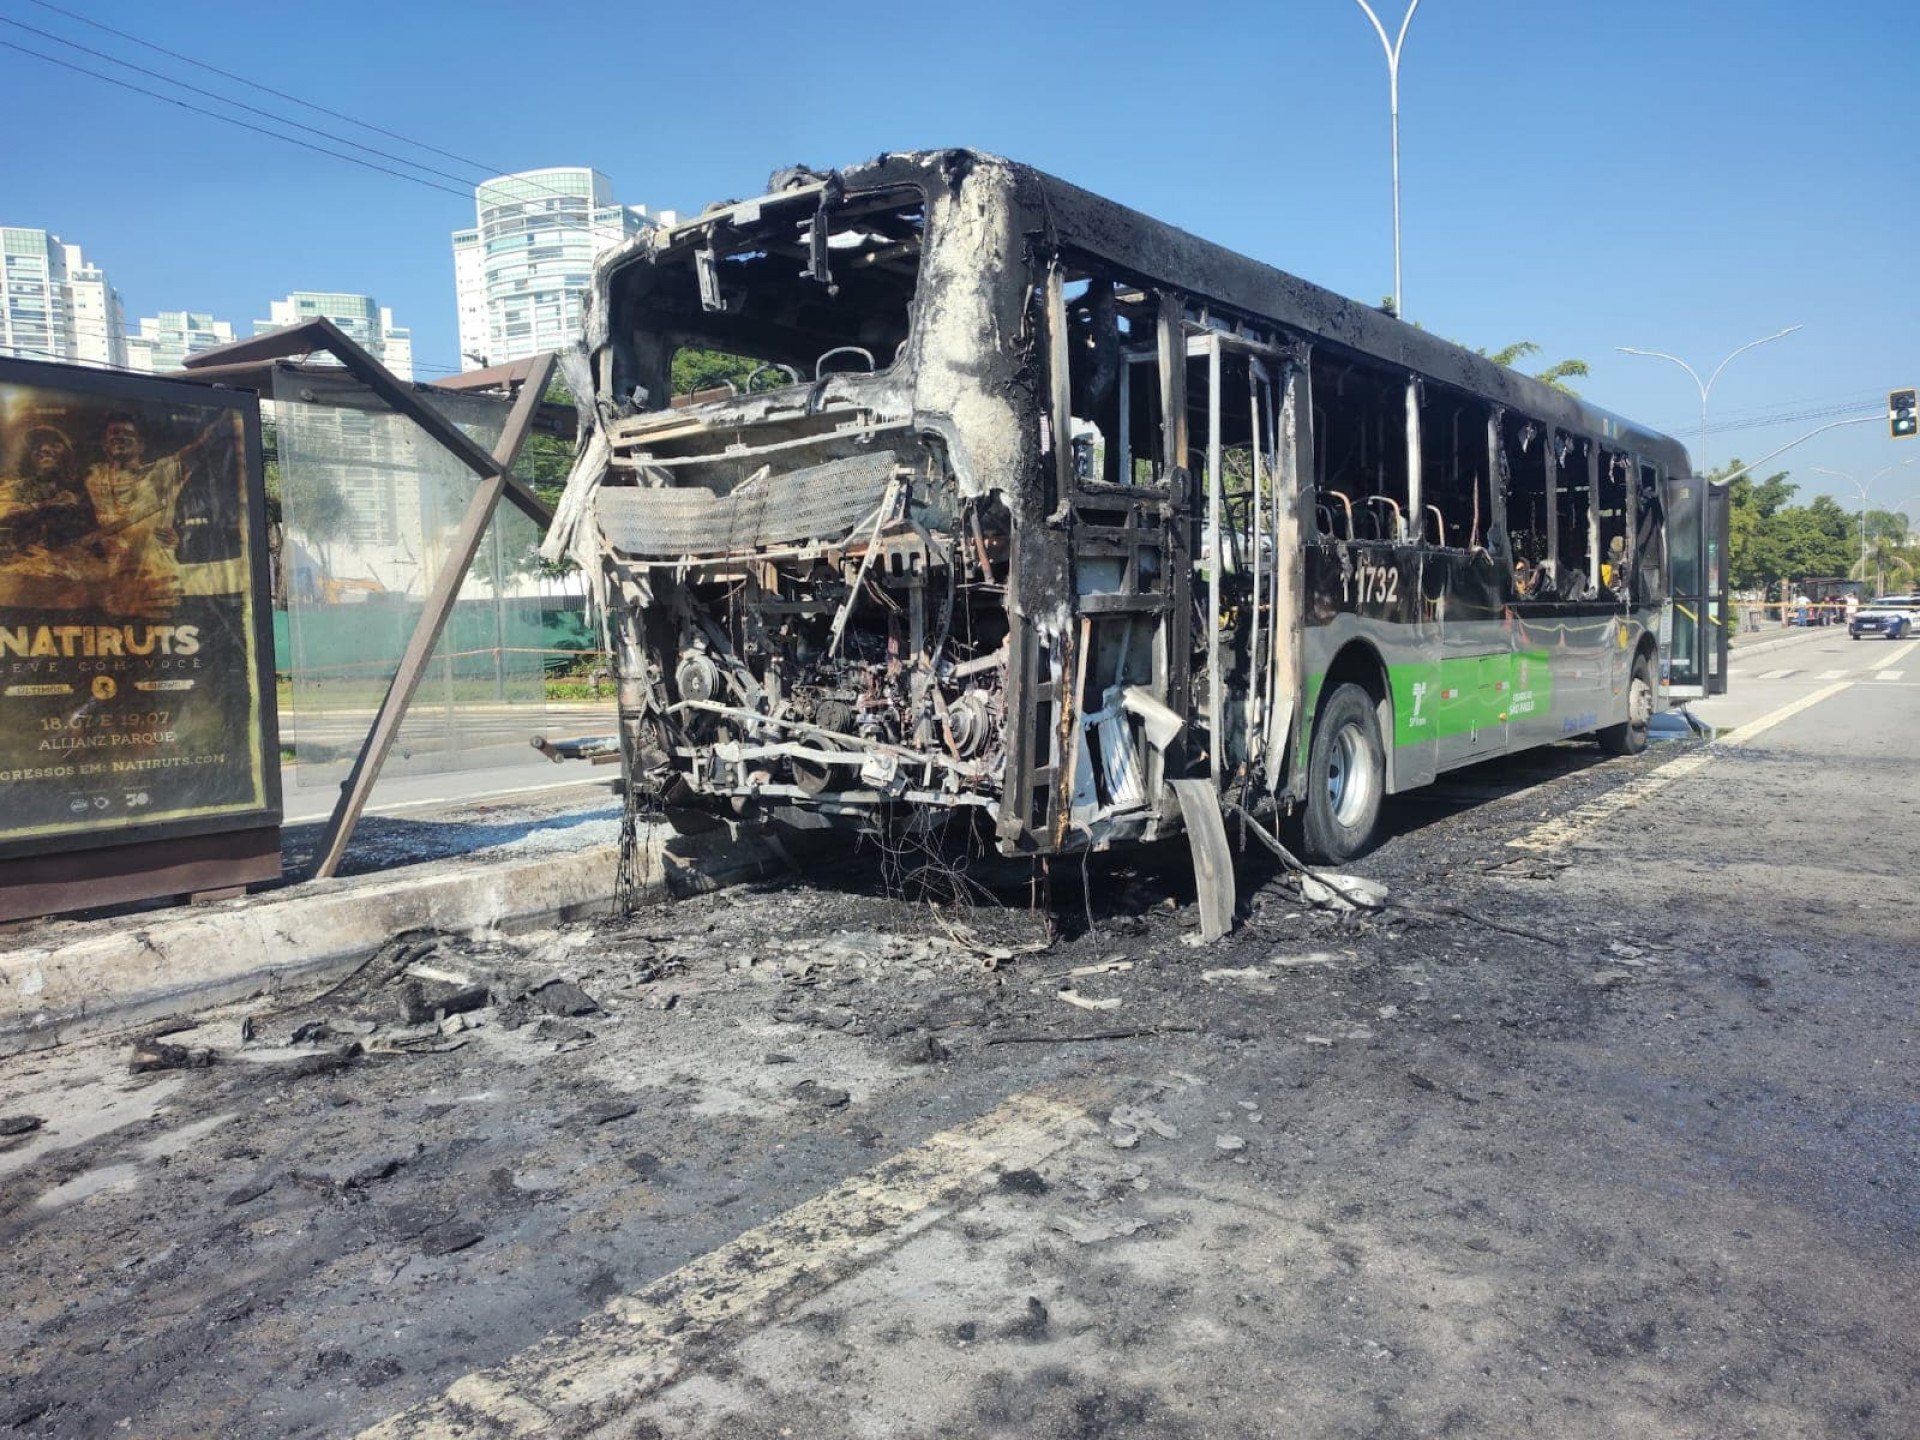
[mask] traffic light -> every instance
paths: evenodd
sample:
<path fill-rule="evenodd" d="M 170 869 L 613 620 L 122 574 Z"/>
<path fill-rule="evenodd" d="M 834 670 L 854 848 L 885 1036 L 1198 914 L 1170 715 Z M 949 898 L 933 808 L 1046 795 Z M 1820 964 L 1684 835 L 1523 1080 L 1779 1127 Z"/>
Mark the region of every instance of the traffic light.
<path fill-rule="evenodd" d="M 1890 392 L 1888 403 L 1890 432 L 1891 438 L 1913 438 L 1920 432 L 1920 415 L 1917 411 L 1916 389 L 1909 388 Z"/>

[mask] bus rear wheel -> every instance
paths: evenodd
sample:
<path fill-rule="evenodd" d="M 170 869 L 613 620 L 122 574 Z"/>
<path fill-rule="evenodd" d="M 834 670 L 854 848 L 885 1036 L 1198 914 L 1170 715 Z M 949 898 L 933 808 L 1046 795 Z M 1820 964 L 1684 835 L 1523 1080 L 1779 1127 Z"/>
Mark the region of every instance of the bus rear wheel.
<path fill-rule="evenodd" d="M 1374 837 L 1385 791 L 1386 767 L 1375 701 L 1363 687 L 1348 683 L 1336 687 L 1322 708 L 1309 752 L 1306 802 L 1301 824 L 1303 845 L 1309 859 L 1323 863 L 1340 863 L 1366 850 Z"/>
<path fill-rule="evenodd" d="M 1619 724 L 1600 729 L 1595 735 L 1602 750 L 1609 754 L 1623 756 L 1640 754 L 1647 748 L 1649 736 L 1654 694 L 1650 666 L 1646 655 L 1643 651 L 1635 660 L 1629 683 L 1627 699 L 1627 719 Z"/>

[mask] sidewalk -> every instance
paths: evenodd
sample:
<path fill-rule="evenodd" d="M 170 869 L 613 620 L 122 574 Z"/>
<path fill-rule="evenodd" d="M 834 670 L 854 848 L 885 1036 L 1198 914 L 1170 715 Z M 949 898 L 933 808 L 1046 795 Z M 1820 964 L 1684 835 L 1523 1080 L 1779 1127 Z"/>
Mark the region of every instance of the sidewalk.
<path fill-rule="evenodd" d="M 529 929 L 605 909 L 612 895 L 617 862 L 618 804 L 596 786 L 574 794 L 590 777 L 583 772 L 525 788 L 440 805 L 431 797 L 448 783 L 443 775 L 389 790 L 388 813 L 368 815 L 348 855 L 348 875 L 325 881 L 297 882 L 217 904 L 116 912 L 89 918 L 53 918 L 0 931 L 0 1056 L 48 1046 L 79 1035 L 147 1025 L 231 998 L 319 981 L 358 962 L 397 934 L 420 928 L 462 933 Z M 674 888 L 705 888 L 771 872 L 777 862 L 763 845 L 724 829 L 694 841 L 658 830 L 643 836 L 641 899 L 655 901 Z M 298 822 L 322 817 L 332 806 L 324 791 L 289 789 L 284 848 L 289 873 L 298 873 L 310 858 L 320 826 Z M 1771 628 L 1734 635 L 1733 655 L 1743 658 L 1845 633 L 1831 628 Z M 526 766 L 529 781 L 554 773 L 550 764 L 534 761 Z"/>
<path fill-rule="evenodd" d="M 1736 631 L 1730 638 L 1730 650 L 1732 657 L 1739 658 L 1761 653 L 1815 639 L 1829 639 L 1847 634 L 1844 626 L 1811 627 L 1782 627 L 1775 624 L 1768 624 L 1755 631 Z"/>
<path fill-rule="evenodd" d="M 46 919 L 0 930 L 0 1056 L 56 1045 L 74 1037 L 154 1024 L 232 999 L 320 982 L 358 963 L 396 935 L 419 929 L 473 935 L 494 931 L 523 931 L 606 910 L 614 893 L 618 857 L 619 805 L 598 796 L 568 805 L 503 807 L 497 797 L 448 806 L 429 816 L 365 824 L 348 856 L 353 873 L 326 880 L 299 881 L 218 903 Z M 639 839 L 637 899 L 643 904 L 772 872 L 776 863 L 768 848 L 728 827 L 698 838 L 676 836 L 663 826 L 646 828 Z M 290 875 L 305 867 L 320 827 L 296 824 L 283 831 L 283 855 Z"/>

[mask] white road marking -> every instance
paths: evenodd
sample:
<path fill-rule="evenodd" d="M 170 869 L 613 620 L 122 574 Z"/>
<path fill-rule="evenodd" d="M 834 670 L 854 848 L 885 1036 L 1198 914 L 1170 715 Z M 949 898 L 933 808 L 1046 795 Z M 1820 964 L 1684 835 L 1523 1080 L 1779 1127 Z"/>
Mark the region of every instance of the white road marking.
<path fill-rule="evenodd" d="M 1821 681 L 1829 681 L 1842 678 L 1847 675 L 1848 671 L 1841 669 L 1831 669 L 1823 672 L 1815 678 Z"/>
<path fill-rule="evenodd" d="M 1764 672 L 1754 677 L 1758 680 L 1775 680 L 1787 678 L 1799 672 L 1796 668 L 1782 668 Z"/>
<path fill-rule="evenodd" d="M 1558 817 L 1538 825 L 1524 835 L 1508 842 L 1509 848 L 1546 852 L 1569 845 L 1601 824 L 1710 764 L 1717 756 L 1717 748 L 1747 744 L 1766 731 L 1852 686 L 1852 681 L 1840 681 L 1823 687 L 1748 723 L 1717 735 L 1713 745 L 1680 757 Z"/>
<path fill-rule="evenodd" d="M 502 1364 L 458 1379 L 442 1395 L 391 1417 L 362 1433 L 359 1440 L 451 1440 L 459 1436 L 526 1437 L 599 1432 L 594 1424 L 676 1379 L 689 1350 L 730 1325 L 763 1323 L 791 1310 L 948 1214 L 988 1184 L 992 1172 L 1029 1168 L 1096 1128 L 1080 1107 L 1036 1094 L 1016 1095 L 976 1120 L 933 1137 L 688 1263 L 633 1295 L 618 1297 L 568 1335 L 550 1337 Z"/>
<path fill-rule="evenodd" d="M 1903 678 L 1904 672 L 1900 670 L 1878 670 L 1874 675 L 1874 680 L 1884 682 L 1897 682 Z"/>
<path fill-rule="evenodd" d="M 597 783 L 608 786 L 612 776 L 587 774 L 553 782 L 415 800 L 368 805 L 364 813 L 368 815 L 392 814 L 415 809 L 445 808 L 516 796 L 544 793 Z M 288 825 L 309 823 L 331 817 L 336 801 L 330 798 L 321 809 L 285 815 L 283 822 Z"/>

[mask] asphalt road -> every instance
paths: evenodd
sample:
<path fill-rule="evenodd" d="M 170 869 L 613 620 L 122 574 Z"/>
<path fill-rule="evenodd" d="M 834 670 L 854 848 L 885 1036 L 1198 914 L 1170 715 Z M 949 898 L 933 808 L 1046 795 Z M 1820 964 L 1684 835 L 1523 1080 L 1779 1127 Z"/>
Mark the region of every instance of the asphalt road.
<path fill-rule="evenodd" d="M 213 1063 L 131 1076 L 124 1042 L 23 1057 L 0 1068 L 0 1114 L 42 1121 L 0 1153 L 0 1426 L 24 1435 L 890 1437 L 1910 1437 L 1920 1433 L 1920 1153 L 1912 901 L 1920 644 L 1855 643 L 1821 630 L 1735 662 L 1733 694 L 1698 707 L 1722 736 L 1616 762 L 1573 744 L 1464 772 L 1397 805 L 1386 844 L 1352 868 L 1389 886 L 1394 907 L 1369 917 L 1322 915 L 1250 858 L 1236 934 L 1199 948 L 1179 865 L 1105 864 L 1082 894 L 1056 876 L 1054 936 L 1019 902 L 929 905 L 967 883 L 905 850 L 783 885 L 697 897 L 614 924 L 385 955 L 333 994 L 279 1013 L 239 1006 L 169 1039 Z M 489 984 L 476 1027 L 403 1024 L 407 963 Z"/>
<path fill-rule="evenodd" d="M 581 762 L 554 763 L 531 746 L 533 734 L 559 739 L 612 732 L 616 724 L 611 700 L 603 704 L 567 703 L 513 707 L 463 706 L 450 724 L 445 711 L 428 708 L 405 724 L 373 790 L 367 813 L 413 813 L 510 795 L 532 795 L 597 781 L 604 792 L 613 772 Z M 337 757 L 281 767 L 286 821 L 290 826 L 324 820 L 331 812 L 341 784 L 374 716 L 372 711 L 331 711 L 303 720 L 295 709 L 282 716 L 282 744 L 306 755 Z"/>

